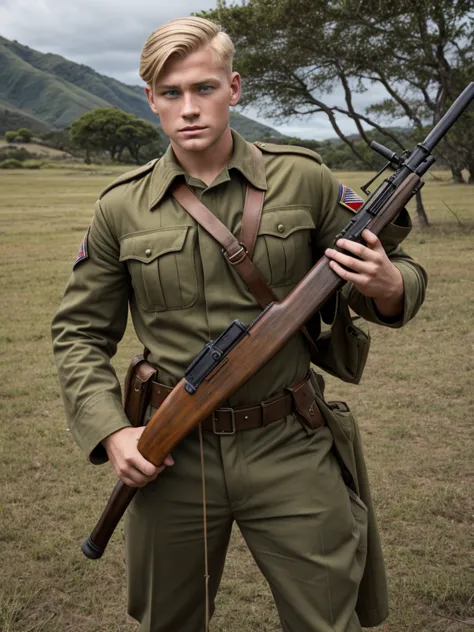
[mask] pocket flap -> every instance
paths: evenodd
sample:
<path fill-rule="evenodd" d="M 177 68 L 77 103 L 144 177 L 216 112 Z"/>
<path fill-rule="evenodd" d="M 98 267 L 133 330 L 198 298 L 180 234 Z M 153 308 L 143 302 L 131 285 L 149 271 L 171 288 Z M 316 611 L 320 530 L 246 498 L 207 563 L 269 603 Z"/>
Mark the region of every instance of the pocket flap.
<path fill-rule="evenodd" d="M 120 261 L 125 261 L 131 259 L 147 264 L 153 261 L 158 257 L 170 252 L 180 251 L 183 247 L 189 226 L 165 228 L 142 234 L 125 237 L 120 244 Z"/>
<path fill-rule="evenodd" d="M 309 210 L 301 207 L 289 207 L 291 208 L 278 209 L 266 211 L 262 214 L 259 230 L 259 235 L 270 235 L 284 239 L 296 231 L 314 229 L 315 226 Z"/>

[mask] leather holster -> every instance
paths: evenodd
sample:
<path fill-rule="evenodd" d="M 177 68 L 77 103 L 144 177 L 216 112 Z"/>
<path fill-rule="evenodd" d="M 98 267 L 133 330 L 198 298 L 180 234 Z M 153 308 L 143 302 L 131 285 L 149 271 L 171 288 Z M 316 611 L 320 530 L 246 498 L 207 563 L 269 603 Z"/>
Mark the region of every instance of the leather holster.
<path fill-rule="evenodd" d="M 128 419 L 133 426 L 138 426 L 142 425 L 144 416 L 148 402 L 152 379 L 157 373 L 157 369 L 147 362 L 143 354 L 138 354 L 133 357 L 128 368 L 124 383 L 123 402 L 125 413 Z"/>

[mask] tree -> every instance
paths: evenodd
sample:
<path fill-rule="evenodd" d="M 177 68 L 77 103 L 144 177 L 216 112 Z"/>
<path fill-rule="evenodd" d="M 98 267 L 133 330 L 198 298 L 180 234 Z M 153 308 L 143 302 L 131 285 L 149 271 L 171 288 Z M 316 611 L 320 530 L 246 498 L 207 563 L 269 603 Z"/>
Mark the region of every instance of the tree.
<path fill-rule="evenodd" d="M 86 162 L 90 162 L 91 152 L 108 152 L 112 161 L 120 159 L 124 150 L 128 149 L 131 156 L 138 164 L 140 157 L 140 149 L 145 146 L 156 142 L 160 137 L 158 129 L 150 123 L 137 118 L 135 115 L 124 112 L 116 108 L 98 108 L 83 115 L 71 123 L 70 136 L 71 143 L 85 151 L 86 157 Z"/>
<path fill-rule="evenodd" d="M 16 131 L 7 131 L 4 136 L 5 139 L 7 143 L 14 143 L 15 139 L 16 139 L 17 135 Z"/>
<path fill-rule="evenodd" d="M 473 0 L 421 0 L 415 3 L 402 0 L 395 3 L 353 0 L 243 0 L 243 4 L 228 5 L 222 0 L 215 11 L 206 12 L 201 15 L 220 21 L 236 44 L 236 65 L 245 79 L 244 104 L 254 104 L 266 115 L 277 120 L 308 116 L 321 112 L 327 116 L 335 132 L 361 162 L 372 168 L 374 159 L 363 154 L 353 139 L 344 134 L 339 124 L 340 116 L 346 116 L 353 120 L 363 141 L 369 145 L 372 136 L 367 131 L 367 125 L 384 135 L 386 144 L 399 151 L 405 149 L 400 135 L 380 124 L 380 117 L 391 113 L 386 110 L 391 102 L 394 117 L 402 111 L 419 130 L 438 120 L 448 105 L 448 98 L 444 98 L 443 85 L 450 85 L 451 100 L 458 90 L 453 85 L 452 76 L 472 66 L 471 35 L 468 29 L 468 16 Z M 358 110 L 354 104 L 354 95 L 368 91 L 377 84 L 388 92 L 390 99 L 376 109 Z M 334 103 L 332 95 L 337 88 L 344 96 L 344 105 Z M 435 69 L 433 58 L 440 58 Z M 440 37 L 435 37 L 437 29 L 441 31 Z M 449 69 L 443 59 L 449 59 Z M 430 119 L 430 112 L 437 114 Z"/>
<path fill-rule="evenodd" d="M 29 143 L 35 134 L 30 130 L 26 128 L 19 128 L 16 132 L 17 137 L 19 137 L 21 141 L 25 143 Z"/>
<path fill-rule="evenodd" d="M 4 136 L 7 143 L 12 143 L 18 140 L 21 142 L 27 143 L 30 142 L 34 135 L 32 131 L 26 128 L 20 128 L 16 130 L 7 131 Z"/>
<path fill-rule="evenodd" d="M 141 148 L 147 145 L 159 143 L 161 138 L 157 128 L 150 122 L 140 119 L 136 119 L 129 123 L 120 127 L 118 131 L 118 135 L 122 142 L 124 147 L 128 149 L 130 156 L 134 159 L 137 164 L 140 164 L 140 152 Z"/>

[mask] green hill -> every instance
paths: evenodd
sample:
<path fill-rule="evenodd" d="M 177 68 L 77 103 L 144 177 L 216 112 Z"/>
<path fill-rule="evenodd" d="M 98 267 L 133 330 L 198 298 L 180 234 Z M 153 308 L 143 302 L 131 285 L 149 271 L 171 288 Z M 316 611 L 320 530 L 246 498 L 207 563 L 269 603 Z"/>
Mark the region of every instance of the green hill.
<path fill-rule="evenodd" d="M 6 131 L 13 130 L 24 127 L 29 129 L 38 134 L 46 133 L 52 130 L 52 126 L 36 117 L 20 110 L 3 105 L 0 101 L 0 136 L 4 135 Z"/>
<path fill-rule="evenodd" d="M 117 107 L 158 125 L 156 116 L 150 111 L 146 98 L 141 87 L 127 85 L 97 72 L 90 67 L 72 62 L 58 55 L 52 54 L 45 54 L 0 36 L 0 132 L 16 126 L 5 127 L 12 119 L 11 111 L 16 112 L 18 117 L 22 112 L 26 118 L 20 126 L 31 127 L 26 121 L 32 117 L 49 128 L 63 128 L 82 114 L 98 107 Z M 249 140 L 257 140 L 269 135 L 279 136 L 278 132 L 269 127 L 260 124 L 240 114 L 231 113 L 232 125 Z"/>

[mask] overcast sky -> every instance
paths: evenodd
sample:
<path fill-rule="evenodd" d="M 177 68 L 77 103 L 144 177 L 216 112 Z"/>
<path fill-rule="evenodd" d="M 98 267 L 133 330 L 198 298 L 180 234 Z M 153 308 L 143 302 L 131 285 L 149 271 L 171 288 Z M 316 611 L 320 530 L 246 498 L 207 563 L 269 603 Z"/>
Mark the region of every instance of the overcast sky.
<path fill-rule="evenodd" d="M 85 64 L 104 74 L 129 84 L 142 84 L 137 71 L 141 48 L 150 33 L 167 20 L 215 7 L 215 0 L 13 0 L 0 0 L 0 35 L 43 52 L 56 53 L 76 62 Z M 283 124 L 261 117 L 252 109 L 246 109 L 242 113 L 263 123 L 270 125 L 285 134 L 306 138 L 321 139 L 336 136 L 325 115 L 318 115 L 304 121 L 290 120 Z M 384 97 L 380 92 L 369 91 L 355 100 L 355 104 L 360 108 Z M 338 122 L 345 133 L 356 131 L 352 122 L 344 117 Z M 335 93 L 331 98 L 334 104 L 343 104 L 342 95 Z"/>

